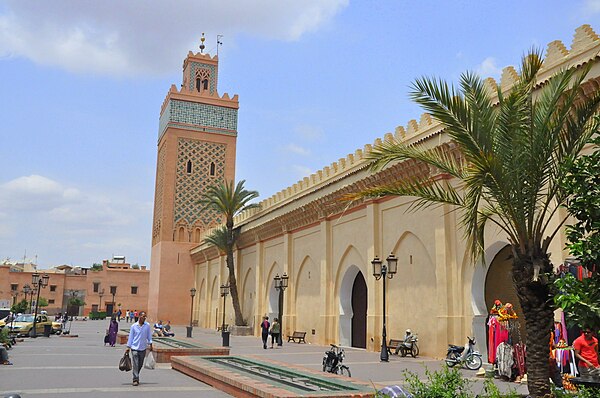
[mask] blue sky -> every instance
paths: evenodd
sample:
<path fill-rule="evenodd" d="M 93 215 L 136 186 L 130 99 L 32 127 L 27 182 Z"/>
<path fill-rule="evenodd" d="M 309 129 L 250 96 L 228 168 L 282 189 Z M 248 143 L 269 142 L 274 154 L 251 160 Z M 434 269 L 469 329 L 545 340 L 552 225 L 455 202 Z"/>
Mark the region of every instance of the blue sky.
<path fill-rule="evenodd" d="M 220 48 L 219 93 L 240 94 L 236 177 L 266 198 L 413 119 L 419 119 L 421 110 L 407 99 L 410 83 L 424 74 L 454 81 L 467 69 L 498 78 L 504 66 L 517 65 L 522 54 L 533 46 L 545 48 L 550 41 L 561 40 L 570 48 L 575 28 L 586 23 L 600 33 L 600 1 L 412 1 L 283 0 L 129 1 L 105 0 L 100 2 L 7 0 L 0 2 L 0 99 L 2 151 L 0 174 L 0 258 L 36 260 L 44 268 L 62 264 L 89 266 L 113 255 L 125 255 L 132 264 L 149 265 L 158 122 L 161 104 L 171 84 L 181 84 L 181 64 L 189 50 L 198 51 L 199 37 L 205 31 L 207 50 L 214 55 L 216 34 L 224 34 Z"/>

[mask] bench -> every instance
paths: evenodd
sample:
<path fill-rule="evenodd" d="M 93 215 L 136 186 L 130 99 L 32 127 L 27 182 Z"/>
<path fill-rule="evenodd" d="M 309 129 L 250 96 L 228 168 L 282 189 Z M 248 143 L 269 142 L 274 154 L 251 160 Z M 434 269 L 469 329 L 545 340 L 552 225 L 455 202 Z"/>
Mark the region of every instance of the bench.
<path fill-rule="evenodd" d="M 293 341 L 297 343 L 304 342 L 302 343 L 306 343 L 305 338 L 306 332 L 296 331 L 294 331 L 292 335 L 288 335 L 288 342 Z"/>
<path fill-rule="evenodd" d="M 389 343 L 387 346 L 388 353 L 391 354 L 393 353 L 398 354 L 395 352 L 398 345 L 402 343 L 403 343 L 404 340 L 398 339 L 391 339 L 390 338 Z M 394 352 L 392 352 L 392 348 L 394 351 Z"/>

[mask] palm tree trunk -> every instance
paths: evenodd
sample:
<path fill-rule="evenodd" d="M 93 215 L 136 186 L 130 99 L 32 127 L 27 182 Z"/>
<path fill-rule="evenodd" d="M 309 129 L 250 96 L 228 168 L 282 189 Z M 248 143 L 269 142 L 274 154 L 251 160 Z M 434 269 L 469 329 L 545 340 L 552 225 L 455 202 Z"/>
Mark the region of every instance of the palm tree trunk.
<path fill-rule="evenodd" d="M 226 262 L 229 273 L 229 282 L 230 290 L 235 317 L 235 326 L 242 326 L 244 325 L 238 292 L 234 266 L 233 255 L 233 231 L 227 222 L 228 240 Z"/>
<path fill-rule="evenodd" d="M 529 393 L 533 398 L 552 397 L 549 380 L 550 372 L 549 368 L 550 348 L 550 332 L 553 326 L 553 316 L 554 306 L 548 279 L 544 273 L 552 273 L 552 266 L 546 254 L 532 260 L 532 256 L 520 256 L 515 252 L 519 249 L 513 248 L 514 257 L 513 270 L 513 280 L 525 319 L 527 336 L 526 358 L 527 378 Z M 539 279 L 534 281 L 534 269 L 533 264 L 538 262 L 542 265 L 539 271 Z"/>

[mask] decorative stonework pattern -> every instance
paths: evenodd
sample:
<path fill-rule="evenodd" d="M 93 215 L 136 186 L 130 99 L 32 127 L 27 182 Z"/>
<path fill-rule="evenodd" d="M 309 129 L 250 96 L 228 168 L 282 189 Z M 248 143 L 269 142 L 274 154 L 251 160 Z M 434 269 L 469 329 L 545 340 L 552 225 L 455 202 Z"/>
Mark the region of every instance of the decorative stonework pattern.
<path fill-rule="evenodd" d="M 208 74 L 209 78 L 209 90 L 210 94 L 215 94 L 217 85 L 216 74 L 216 70 L 215 65 L 207 64 L 196 62 L 191 62 L 190 70 L 189 83 L 189 90 L 194 92 L 195 88 L 196 76 L 198 75 L 202 76 Z"/>
<path fill-rule="evenodd" d="M 159 149 L 158 156 L 155 195 L 153 228 L 152 235 L 153 245 L 159 240 L 160 232 L 163 202 L 163 195 L 164 179 L 165 167 L 166 151 L 164 145 Z"/>
<path fill-rule="evenodd" d="M 185 101 L 175 100 L 171 99 L 165 108 L 160 118 L 159 127 L 159 137 L 161 137 L 170 122 L 184 124 L 199 127 L 205 127 L 229 130 L 234 132 L 237 131 L 237 109 Z"/>
<path fill-rule="evenodd" d="M 201 194 L 210 186 L 222 182 L 225 174 L 225 163 L 226 145 L 222 144 L 197 140 L 180 138 L 178 142 L 178 153 L 176 173 L 175 205 L 174 224 L 184 222 L 189 226 L 201 224 L 206 228 L 219 219 L 219 215 L 213 210 L 201 210 L 202 206 L 196 203 L 201 199 Z M 214 161 L 215 167 L 215 175 L 210 177 L 210 166 Z M 192 164 L 192 172 L 187 174 L 187 166 L 189 160 Z"/>

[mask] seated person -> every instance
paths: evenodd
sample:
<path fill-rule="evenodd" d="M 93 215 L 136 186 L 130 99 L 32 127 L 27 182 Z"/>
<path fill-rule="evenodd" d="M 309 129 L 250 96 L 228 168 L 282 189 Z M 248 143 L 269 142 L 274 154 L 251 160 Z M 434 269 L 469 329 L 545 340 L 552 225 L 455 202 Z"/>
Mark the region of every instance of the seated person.
<path fill-rule="evenodd" d="M 406 329 L 404 338 L 403 342 L 399 342 L 397 346 L 396 347 L 395 353 L 397 356 L 399 352 L 401 347 L 404 343 L 410 343 L 410 339 L 412 338 L 412 333 L 411 329 Z"/>
<path fill-rule="evenodd" d="M 170 323 L 170 320 L 168 320 L 166 324 L 165 326 L 164 324 L 162 331 L 163 335 L 169 337 L 173 337 L 175 334 L 172 330 Z"/>
<path fill-rule="evenodd" d="M 4 345 L 0 345 L 0 363 L 3 365 L 13 365 L 9 360 L 8 352 L 5 346 Z"/>
<path fill-rule="evenodd" d="M 163 331 L 163 329 L 162 320 L 159 320 L 157 324 L 156 322 L 154 325 L 154 334 L 155 332 L 157 336 L 162 337 L 164 336 Z"/>

